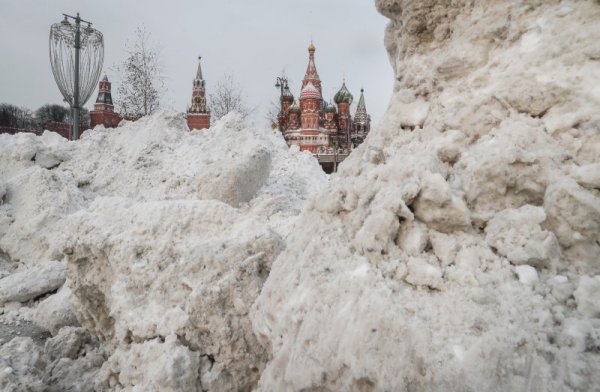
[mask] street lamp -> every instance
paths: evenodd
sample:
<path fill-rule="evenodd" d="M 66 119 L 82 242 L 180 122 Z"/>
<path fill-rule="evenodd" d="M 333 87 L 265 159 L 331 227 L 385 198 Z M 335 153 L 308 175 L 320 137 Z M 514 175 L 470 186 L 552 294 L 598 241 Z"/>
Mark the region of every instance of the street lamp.
<path fill-rule="evenodd" d="M 50 63 L 55 80 L 65 100 L 69 103 L 72 113 L 72 127 L 71 138 L 76 141 L 79 137 L 79 121 L 81 108 L 91 96 L 99 80 L 104 56 L 104 43 L 102 33 L 91 27 L 91 22 L 80 19 L 79 12 L 75 17 L 63 13 L 64 20 L 51 26 L 49 40 Z M 81 29 L 81 22 L 87 23 L 87 27 Z M 69 22 L 69 18 L 75 21 L 74 25 Z"/>
<path fill-rule="evenodd" d="M 282 116 L 283 118 L 283 95 L 284 89 L 288 89 L 288 82 L 287 78 L 283 77 L 277 77 L 275 87 L 280 89 L 280 110 L 278 116 L 278 126 L 280 131 L 283 131 L 281 121 Z"/>

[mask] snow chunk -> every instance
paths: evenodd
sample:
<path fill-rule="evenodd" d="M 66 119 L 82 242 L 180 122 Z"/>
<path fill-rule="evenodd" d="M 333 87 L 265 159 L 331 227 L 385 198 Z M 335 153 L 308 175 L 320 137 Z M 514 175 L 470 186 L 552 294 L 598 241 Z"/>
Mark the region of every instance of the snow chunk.
<path fill-rule="evenodd" d="M 77 359 L 79 352 L 85 345 L 91 341 L 91 337 L 85 329 L 76 327 L 66 327 L 61 329 L 56 336 L 47 340 L 44 349 L 45 353 L 51 360 L 63 358 Z"/>
<path fill-rule="evenodd" d="M 427 227 L 423 223 L 416 221 L 408 222 L 402 225 L 398 233 L 397 243 L 408 255 L 417 256 L 424 250 L 428 242 L 428 238 Z"/>
<path fill-rule="evenodd" d="M 577 288 L 574 293 L 575 298 L 577 302 L 577 309 L 583 314 L 591 318 L 600 318 L 600 275 L 594 276 L 582 276 L 579 281 Z"/>
<path fill-rule="evenodd" d="M 423 126 L 429 112 L 429 105 L 426 101 L 419 99 L 409 102 L 404 102 L 406 99 L 400 99 L 390 107 L 390 115 L 399 119 L 400 121 L 400 126 L 409 128 L 413 128 L 419 126 Z"/>
<path fill-rule="evenodd" d="M 600 197 L 580 186 L 571 178 L 563 178 L 549 186 L 544 199 L 544 206 L 547 216 L 545 226 L 554 232 L 559 242 L 566 250 L 580 267 L 587 271 L 597 270 L 597 262 L 600 255 Z"/>
<path fill-rule="evenodd" d="M 28 337 L 17 337 L 0 347 L 0 388 L 4 391 L 24 391 L 41 392 L 47 389 L 46 388 L 43 378 L 46 362 L 41 349 Z"/>
<path fill-rule="evenodd" d="M 200 350 L 218 363 L 211 371 L 211 381 L 229 389 L 250 388 L 260 375 L 257 371 L 267 359 L 265 350 L 256 340 L 247 315 L 267 276 L 271 262 L 282 246 L 280 237 L 263 222 L 228 205 L 217 201 L 181 200 L 135 203 L 127 199 L 97 198 L 87 211 L 74 214 L 66 223 L 66 230 L 79 234 L 72 239 L 64 239 L 70 272 L 69 283 L 73 293 L 73 305 L 81 324 L 95 335 L 111 342 L 125 354 L 130 343 L 175 334 L 185 338 L 186 346 L 195 352 Z M 143 382 L 133 376 L 120 383 Z M 134 366 L 141 367 L 144 361 Z"/>
<path fill-rule="evenodd" d="M 445 180 L 439 173 L 426 173 L 422 181 L 420 194 L 414 204 L 415 216 L 422 221 L 426 223 L 429 227 L 442 232 L 450 232 L 458 230 L 463 230 L 470 226 L 470 212 L 463 200 L 459 197 L 452 194 L 449 184 Z"/>
<path fill-rule="evenodd" d="M 164 342 L 156 339 L 137 344 L 133 344 L 126 348 L 118 348 L 102 367 L 97 378 L 97 387 L 102 390 L 115 389 L 155 391 L 190 391 L 199 390 L 201 385 L 199 371 L 201 360 L 199 353 L 191 351 L 180 343 L 175 335 L 168 335 Z"/>
<path fill-rule="evenodd" d="M 519 281 L 524 284 L 531 286 L 535 284 L 538 280 L 538 275 L 536 270 L 532 266 L 526 265 L 519 265 L 514 268 L 518 276 Z"/>
<path fill-rule="evenodd" d="M 572 176 L 577 183 L 582 186 L 589 189 L 596 189 L 600 188 L 600 162 L 598 163 L 591 164 L 580 166 L 576 166 L 572 168 L 571 173 Z"/>
<path fill-rule="evenodd" d="M 54 290 L 62 286 L 66 279 L 67 268 L 62 262 L 49 262 L 21 270 L 0 280 L 0 304 L 11 301 L 24 302 L 37 297 Z"/>
<path fill-rule="evenodd" d="M 524 264 L 547 267 L 555 264 L 561 255 L 558 243 L 553 233 L 542 229 L 540 225 L 547 218 L 543 208 L 529 205 L 525 205 L 517 209 L 507 209 L 497 214 L 488 223 L 485 229 L 486 235 L 486 242 L 513 263 L 517 265 Z"/>
<path fill-rule="evenodd" d="M 433 289 L 441 289 L 443 285 L 442 274 L 440 268 L 432 264 L 421 258 L 411 257 L 407 263 L 408 273 L 405 279 L 409 284 L 427 286 Z"/>
<path fill-rule="evenodd" d="M 78 322 L 73 310 L 71 303 L 71 290 L 65 285 L 59 289 L 57 293 L 50 296 L 39 303 L 35 310 L 33 317 L 33 322 L 38 326 L 56 335 L 61 328 L 67 326 L 77 326 Z"/>

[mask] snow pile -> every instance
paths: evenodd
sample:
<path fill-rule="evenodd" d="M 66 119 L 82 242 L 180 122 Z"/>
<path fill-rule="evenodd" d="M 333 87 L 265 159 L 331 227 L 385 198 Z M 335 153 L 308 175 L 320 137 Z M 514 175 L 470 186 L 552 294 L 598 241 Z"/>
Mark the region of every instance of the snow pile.
<path fill-rule="evenodd" d="M 594 390 L 600 383 L 600 188 L 598 184 L 600 148 L 600 24 L 600 7 L 596 1 L 448 2 L 413 0 L 376 0 L 377 8 L 390 19 L 385 41 L 397 78 L 394 95 L 383 123 L 340 167 L 340 172 L 302 214 L 286 244 L 286 248 L 277 258 L 251 314 L 258 340 L 272 351 L 272 357 L 261 377 L 258 390 L 440 390 Z"/>
<path fill-rule="evenodd" d="M 67 226 L 68 231 L 81 234 L 64 249 L 68 255 L 70 283 L 74 296 L 74 306 L 82 326 L 115 345 L 140 349 L 136 356 L 149 355 L 144 362 L 159 361 L 152 353 L 168 352 L 173 347 L 178 347 L 178 359 L 163 358 L 164 362 L 155 366 L 175 366 L 171 371 L 176 373 L 189 366 L 185 371 L 195 376 L 193 385 L 206 387 L 249 388 L 254 384 L 266 359 L 266 350 L 256 342 L 247 314 L 269 272 L 271 263 L 282 247 L 281 238 L 260 220 L 241 213 L 229 205 L 215 201 L 170 201 L 133 203 L 128 199 L 100 198 L 91 205 L 89 210 L 72 215 Z M 139 380 L 146 380 L 148 388 L 160 390 L 166 386 L 144 377 L 133 377 L 118 365 L 131 366 L 129 349 L 122 348 L 110 360 L 111 371 L 105 374 L 104 386 L 111 386 L 111 377 L 122 387 L 138 385 Z M 169 384 L 175 390 L 181 389 L 181 384 Z M 197 364 L 201 362 L 203 371 L 200 375 Z"/>
<path fill-rule="evenodd" d="M 66 341 L 81 341 L 80 330 L 100 338 L 86 349 L 54 354 L 55 349 L 35 349 L 41 360 L 21 366 L 5 380 L 7 388 L 36 388 L 40 382 L 60 388 L 169 390 L 208 389 L 248 389 L 255 385 L 268 358 L 268 351 L 257 342 L 247 314 L 268 275 L 271 262 L 283 247 L 283 241 L 310 194 L 324 185 L 328 178 L 309 154 L 289 150 L 277 131 L 245 127 L 239 115 L 231 114 L 207 130 L 188 132 L 183 116 L 161 113 L 112 129 L 97 128 L 84 134 L 80 142 L 65 142 L 46 132 L 42 137 L 0 135 L 0 222 L 0 305 L 6 302 L 0 322 L 17 329 L 17 323 L 32 321 L 58 338 L 69 331 Z M 29 338 L 11 344 L 28 347 L 33 344 Z M 58 260 L 67 261 L 68 269 Z"/>
<path fill-rule="evenodd" d="M 234 113 L 217 122 L 210 131 L 187 131 L 184 118 L 166 113 L 162 113 L 120 126 L 117 130 L 99 128 L 86 132 L 78 143 L 69 143 L 54 133 L 46 132 L 41 138 L 28 134 L 0 135 L 0 197 L 3 202 L 0 208 L 0 240 L 0 246 L 13 260 L 25 262 L 60 258 L 62 253 L 51 245 L 56 241 L 51 235 L 64 231 L 61 218 L 83 208 L 98 196 L 118 196 L 140 201 L 180 199 L 218 200 L 267 218 L 277 214 L 287 217 L 297 215 L 310 192 L 326 184 L 326 176 L 306 153 L 290 152 L 276 132 L 244 127 L 241 118 Z M 28 247 L 18 246 L 22 241 L 29 243 Z"/>

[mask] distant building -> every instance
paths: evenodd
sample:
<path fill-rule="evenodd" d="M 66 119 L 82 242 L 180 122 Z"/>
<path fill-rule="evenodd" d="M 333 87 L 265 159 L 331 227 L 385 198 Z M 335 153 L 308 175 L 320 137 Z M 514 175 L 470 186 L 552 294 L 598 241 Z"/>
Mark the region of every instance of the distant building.
<path fill-rule="evenodd" d="M 90 125 L 92 129 L 97 125 L 102 125 L 106 128 L 115 128 L 124 118 L 114 111 L 114 107 L 111 92 L 111 84 L 106 75 L 99 83 L 99 90 L 97 99 L 94 105 L 94 109 L 90 113 Z"/>
<path fill-rule="evenodd" d="M 287 82 L 283 85 L 280 99 L 281 109 L 278 118 L 279 127 L 288 145 L 298 145 L 301 151 L 310 151 L 317 157 L 326 171 L 335 171 L 337 163 L 344 159 L 352 149 L 362 143 L 370 130 L 370 117 L 366 110 L 364 95 L 365 90 L 361 89 L 361 94 L 354 118 L 350 115 L 350 107 L 353 101 L 353 97 L 343 81 L 341 88 L 334 96 L 334 102 L 326 103 L 323 98 L 321 82 L 316 68 L 314 56 L 315 46 L 311 43 L 308 48 L 309 58 L 307 69 L 302 84 L 298 105 L 289 89 Z"/>
<path fill-rule="evenodd" d="M 196 77 L 193 82 L 193 87 L 191 105 L 187 111 L 187 122 L 189 130 L 198 129 L 205 129 L 210 127 L 210 112 L 207 106 L 205 86 L 205 81 L 203 78 L 200 61 L 201 57 L 199 59 Z"/>

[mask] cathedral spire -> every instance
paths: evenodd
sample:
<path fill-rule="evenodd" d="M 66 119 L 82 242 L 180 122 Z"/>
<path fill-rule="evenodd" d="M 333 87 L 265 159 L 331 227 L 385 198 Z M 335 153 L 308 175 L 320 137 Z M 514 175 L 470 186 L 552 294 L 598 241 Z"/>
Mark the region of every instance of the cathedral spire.
<path fill-rule="evenodd" d="M 355 115 L 355 122 L 361 122 L 366 124 L 366 123 L 368 119 L 368 115 L 366 109 L 365 101 L 364 96 L 364 90 L 362 87 L 360 91 L 361 92 Z"/>
<path fill-rule="evenodd" d="M 361 88 L 361 93 L 355 114 L 354 119 L 354 125 L 353 123 L 354 131 L 352 137 L 352 143 L 357 145 L 363 142 L 370 129 L 370 117 L 367 112 L 365 103 L 364 94 L 364 89 Z"/>
<path fill-rule="evenodd" d="M 314 54 L 316 49 L 314 45 L 311 40 L 311 42 L 308 48 L 309 56 L 309 60 L 307 68 L 303 82 L 302 87 L 305 87 L 308 82 L 311 82 L 321 93 L 321 83 L 316 67 L 314 59 Z"/>

